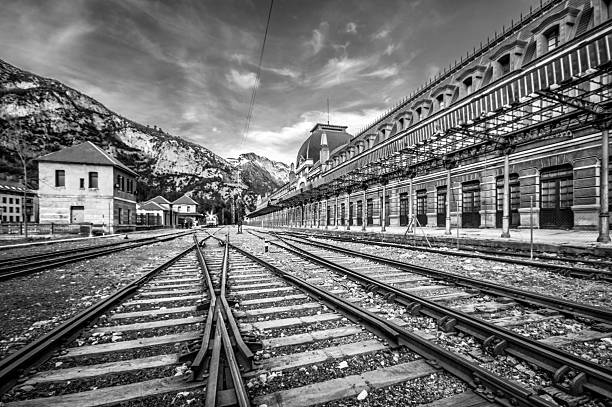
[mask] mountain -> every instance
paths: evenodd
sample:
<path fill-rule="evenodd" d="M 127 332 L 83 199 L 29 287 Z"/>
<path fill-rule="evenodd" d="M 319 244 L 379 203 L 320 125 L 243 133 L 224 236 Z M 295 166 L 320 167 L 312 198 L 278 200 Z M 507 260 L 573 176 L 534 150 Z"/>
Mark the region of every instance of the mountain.
<path fill-rule="evenodd" d="M 283 185 L 289 181 L 289 173 L 290 169 L 288 165 L 280 162 L 270 160 L 266 157 L 262 157 L 254 153 L 246 153 L 240 155 L 236 161 L 235 165 L 240 169 L 241 179 L 244 184 L 249 185 L 251 190 L 258 195 L 263 195 Z"/>
<path fill-rule="evenodd" d="M 241 190 L 232 182 L 239 165 L 246 190 L 242 193 L 247 206 L 252 207 L 257 195 L 267 192 L 283 183 L 287 166 L 250 153 L 241 155 L 236 166 L 202 146 L 169 134 L 161 129 L 140 124 L 123 117 L 107 108 L 97 101 L 55 80 L 46 78 L 27 72 L 0 60 L 0 173 L 11 175 L 21 175 L 21 167 L 15 146 L 9 143 L 9 136 L 14 135 L 23 140 L 25 146 L 24 153 L 30 159 L 68 146 L 90 140 L 112 154 L 140 175 L 138 181 L 138 200 L 144 200 L 161 193 L 171 199 L 188 192 L 203 205 L 203 209 L 217 211 L 223 206 L 230 195 L 237 195 Z M 29 179 L 35 189 L 36 163 L 31 160 L 28 165 Z"/>

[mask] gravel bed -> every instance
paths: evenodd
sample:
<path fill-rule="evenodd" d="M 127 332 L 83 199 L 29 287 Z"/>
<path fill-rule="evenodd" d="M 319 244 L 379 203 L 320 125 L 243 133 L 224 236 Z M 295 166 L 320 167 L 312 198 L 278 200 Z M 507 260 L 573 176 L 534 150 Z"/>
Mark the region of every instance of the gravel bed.
<path fill-rule="evenodd" d="M 177 373 L 182 372 L 184 368 L 181 366 L 166 366 L 156 368 L 135 370 L 130 372 L 114 373 L 111 374 L 56 383 L 46 383 L 36 384 L 33 390 L 24 392 L 20 390 L 19 386 L 5 394 L 3 398 L 4 401 L 12 401 L 42 397 L 64 395 L 107 387 L 129 384 L 149 380 L 165 377 L 172 377 Z"/>
<path fill-rule="evenodd" d="M 206 394 L 205 389 L 200 389 L 196 390 L 174 393 L 168 393 L 160 395 L 147 397 L 142 399 L 121 403 L 121 407 L 153 407 L 166 406 L 183 407 L 187 406 L 192 407 L 203 407 L 205 402 Z"/>
<path fill-rule="evenodd" d="M 586 324 L 566 319 L 561 317 L 556 319 L 542 321 L 538 321 L 523 325 L 510 327 L 510 329 L 517 333 L 535 340 L 547 338 L 553 336 L 565 335 L 569 333 L 576 333 L 588 328 Z"/>
<path fill-rule="evenodd" d="M 36 370 L 41 371 L 51 370 L 58 367 L 65 368 L 80 366 L 84 366 L 117 361 L 134 359 L 160 355 L 176 353 L 181 354 L 187 351 L 188 348 L 195 349 L 200 346 L 200 341 L 185 342 L 170 344 L 152 346 L 116 352 L 98 354 L 86 356 L 81 356 L 66 358 L 53 358 L 47 361 Z M 56 363 L 62 363 L 56 367 Z"/>
<path fill-rule="evenodd" d="M 152 310 L 160 308 L 160 303 L 148 303 L 144 304 L 137 304 L 125 306 L 121 307 L 121 312 L 130 312 L 145 311 Z M 173 307 L 177 307 L 192 306 L 197 304 L 198 300 L 194 299 L 190 299 L 186 300 L 177 300 L 170 303 L 167 302 L 162 304 L 169 304 Z"/>
<path fill-rule="evenodd" d="M 243 317 L 238 320 L 242 323 L 249 323 L 273 320 L 307 316 L 318 315 L 330 311 L 324 311 L 320 308 L 315 308 L 311 309 L 307 309 L 279 312 L 263 316 Z"/>
<path fill-rule="evenodd" d="M 346 318 L 342 318 L 337 320 L 328 321 L 312 323 L 305 325 L 300 325 L 293 327 L 269 329 L 263 331 L 255 330 L 252 332 L 262 338 L 273 338 L 294 335 L 308 332 L 345 327 L 354 324 Z"/>
<path fill-rule="evenodd" d="M 313 298 L 308 297 L 301 299 L 291 299 L 279 301 L 272 303 L 266 303 L 250 304 L 246 306 L 238 305 L 241 303 L 237 303 L 234 307 L 236 310 L 245 311 L 264 308 L 277 307 L 285 306 L 296 305 L 307 303 L 313 301 Z M 240 297 L 239 299 L 240 301 L 245 300 L 245 298 Z"/>
<path fill-rule="evenodd" d="M 612 369 L 612 338 L 601 338 L 603 339 L 583 342 L 574 342 L 561 347 L 561 349 L 574 354 L 592 362 Z"/>
<path fill-rule="evenodd" d="M 461 393 L 469 389 L 469 387 L 458 379 L 444 372 L 438 372 L 430 375 L 392 386 L 383 388 L 375 389 L 367 393 L 364 399 L 360 401 L 357 397 L 347 398 L 322 404 L 317 404 L 316 407 L 347 407 L 366 406 L 370 407 L 405 406 L 414 406 L 429 403 Z"/>
<path fill-rule="evenodd" d="M 153 231 L 147 231 L 128 234 L 129 238 L 125 240 L 125 234 L 112 237 L 96 237 L 68 242 L 53 242 L 53 240 L 71 239 L 83 237 L 78 235 L 71 235 L 59 236 L 55 239 L 44 239 L 49 244 L 41 244 L 0 250 L 0 260 L 8 259 L 47 253 L 52 253 L 70 249 L 101 246 L 110 243 L 115 243 L 121 241 L 129 242 L 137 239 L 160 235 L 168 234 L 168 231 L 162 230 L 157 230 Z M 14 240 L 0 240 L 0 246 L 4 246 L 43 241 L 42 239 L 31 240 L 25 241 L 25 239 Z"/>
<path fill-rule="evenodd" d="M 204 292 L 200 291 L 188 291 L 190 292 L 179 291 L 173 292 L 169 294 L 167 293 L 159 293 L 159 294 L 155 291 L 145 291 L 149 294 L 145 295 L 144 296 L 142 292 L 137 294 L 132 298 L 133 300 L 150 299 L 161 298 L 172 297 L 176 297 L 180 298 L 180 297 L 204 294 Z"/>
<path fill-rule="evenodd" d="M 203 324 L 198 322 L 198 323 L 179 325 L 149 329 L 145 329 L 140 331 L 130 331 L 122 332 L 118 330 L 111 333 L 96 333 L 84 339 L 87 345 L 92 345 L 116 342 L 167 335 L 174 334 L 178 334 L 183 332 L 200 330 Z M 76 342 L 71 345 L 75 346 Z"/>
<path fill-rule="evenodd" d="M 433 267 L 465 276 L 494 282 L 547 295 L 552 293 L 556 296 L 583 303 L 599 306 L 610 307 L 612 303 L 612 284 L 595 280 L 579 279 L 565 276 L 536 267 L 509 264 L 490 260 L 465 258 L 435 253 L 423 253 L 419 251 L 399 248 L 374 246 L 320 239 L 313 240 L 347 248 L 364 253 L 382 256 L 412 264 L 429 267 Z"/>
<path fill-rule="evenodd" d="M 120 324 L 128 324 L 150 322 L 161 321 L 159 320 L 178 319 L 200 316 L 204 314 L 195 311 L 187 312 L 150 315 L 132 318 L 112 319 L 108 318 L 105 316 L 99 319 L 94 327 L 99 327 L 112 326 Z"/>
<path fill-rule="evenodd" d="M 152 269 L 191 245 L 193 240 L 189 235 L 171 241 L 150 245 L 76 263 L 5 281 L 0 284 L 0 320 L 0 324 L 3 328 L 0 334 L 0 358 L 3 358 L 44 334 L 92 304 L 108 296 L 143 273 Z"/>
<path fill-rule="evenodd" d="M 368 354 L 356 355 L 348 358 L 328 360 L 324 362 L 289 370 L 285 370 L 281 372 L 263 373 L 251 379 L 246 383 L 247 389 L 251 398 L 274 392 L 348 376 L 379 368 L 386 367 L 419 359 L 419 357 L 405 348 L 401 348 L 394 350 L 384 350 Z M 342 367 L 344 363 L 346 361 L 346 367 Z"/>
<path fill-rule="evenodd" d="M 378 337 L 369 331 L 364 330 L 360 333 L 348 336 L 314 341 L 315 342 L 305 344 L 284 346 L 271 349 L 267 348 L 257 353 L 261 353 L 261 359 L 267 359 L 266 354 L 270 357 L 285 354 L 289 354 L 302 352 L 336 346 L 363 341 L 370 340 Z"/>
<path fill-rule="evenodd" d="M 290 291 L 277 291 L 261 293 L 240 295 L 240 301 L 247 300 L 253 300 L 267 298 L 281 297 L 291 295 L 295 295 L 301 293 L 298 289 L 294 287 L 294 289 Z M 230 295 L 237 296 L 236 291 L 232 292 L 230 291 Z M 268 303 L 269 307 L 271 303 Z"/>

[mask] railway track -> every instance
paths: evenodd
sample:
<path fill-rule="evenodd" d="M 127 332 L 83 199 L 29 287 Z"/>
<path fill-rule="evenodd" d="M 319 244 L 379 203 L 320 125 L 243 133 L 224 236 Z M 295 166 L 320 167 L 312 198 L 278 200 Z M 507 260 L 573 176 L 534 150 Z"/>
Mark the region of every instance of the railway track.
<path fill-rule="evenodd" d="M 399 326 L 406 326 L 408 321 L 419 330 L 426 332 L 425 336 L 446 347 L 453 348 L 459 343 L 465 346 L 465 337 L 473 337 L 472 343 L 461 352 L 464 356 L 485 366 L 496 363 L 499 358 L 509 358 L 523 371 L 530 371 L 542 383 L 532 387 L 554 399 L 562 405 L 577 405 L 589 399 L 610 401 L 611 395 L 609 387 L 612 377 L 610 368 L 581 358 L 557 348 L 560 338 L 553 338 L 551 342 L 531 340 L 501 326 L 521 326 L 522 317 L 491 318 L 483 319 L 483 315 L 517 308 L 517 303 L 504 297 L 499 301 L 483 301 L 476 292 L 444 292 L 446 288 L 420 275 L 409 275 L 404 271 L 367 263 L 352 256 L 329 255 L 312 246 L 299 248 L 295 241 L 291 244 L 271 241 L 271 245 L 283 248 L 282 256 L 290 258 L 282 264 L 290 264 L 294 270 L 311 270 L 314 263 L 331 271 L 329 279 L 333 284 L 353 292 L 352 298 L 366 306 L 371 300 L 370 309 L 385 316 Z M 560 317 L 554 313 L 542 316 L 548 320 Z M 610 332 L 603 332 L 601 337 L 610 337 Z M 474 318 L 475 314 L 480 314 L 480 318 Z M 390 309 L 389 302 L 395 303 Z"/>
<path fill-rule="evenodd" d="M 113 295 L 97 303 L 38 340 L 0 361 L 0 382 L 3 394 L 2 399 L 6 406 L 92 406 L 142 402 L 151 405 L 184 405 L 203 394 L 206 384 L 202 379 L 208 373 L 192 369 L 190 365 L 203 340 L 203 328 L 211 323 L 206 312 L 214 296 L 206 282 L 205 266 L 201 262 L 195 241 L 193 246 L 121 289 Z"/>
<path fill-rule="evenodd" d="M 500 262 L 540 268 L 566 276 L 599 280 L 612 282 L 612 261 L 600 258 L 554 256 L 541 253 L 534 259 L 529 259 L 531 254 L 517 251 L 510 253 L 508 251 L 483 248 L 472 249 L 466 248 L 459 250 L 443 246 L 434 241 L 435 247 L 431 247 L 424 245 L 419 245 L 381 241 L 365 237 L 344 237 L 322 233 L 309 234 L 298 232 L 282 232 L 280 233 L 298 237 L 313 237 L 344 242 L 360 243 L 388 248 L 397 248 L 422 252 L 434 253 L 465 258 L 475 258 Z"/>
<path fill-rule="evenodd" d="M 0 271 L 0 281 L 27 275 L 44 270 L 78 261 L 85 260 L 121 251 L 140 247 L 144 245 L 168 241 L 193 232 L 181 232 L 168 235 L 147 237 L 133 240 L 116 242 L 91 247 L 83 247 L 53 252 L 3 259 Z"/>

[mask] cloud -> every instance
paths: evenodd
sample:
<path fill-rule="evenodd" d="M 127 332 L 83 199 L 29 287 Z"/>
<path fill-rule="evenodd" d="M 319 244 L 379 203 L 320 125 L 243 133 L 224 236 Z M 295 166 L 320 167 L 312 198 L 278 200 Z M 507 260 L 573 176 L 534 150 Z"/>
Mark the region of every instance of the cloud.
<path fill-rule="evenodd" d="M 230 73 L 226 74 L 226 80 L 232 84 L 236 85 L 241 88 L 245 89 L 249 89 L 255 86 L 257 80 L 256 78 L 256 74 L 252 72 L 241 73 L 234 69 L 230 69 Z"/>
<path fill-rule="evenodd" d="M 353 81 L 359 78 L 360 72 L 369 66 L 371 61 L 367 58 L 363 59 L 355 58 L 349 58 L 345 56 L 340 58 L 332 58 L 327 63 L 320 71 L 310 78 L 313 88 L 327 88 Z"/>
<path fill-rule="evenodd" d="M 300 72 L 297 71 L 287 67 L 279 68 L 265 67 L 261 68 L 266 71 L 274 73 L 280 76 L 288 77 L 293 79 L 297 79 L 301 76 Z"/>
<path fill-rule="evenodd" d="M 384 54 L 389 56 L 394 53 L 393 52 L 399 48 L 399 44 L 395 44 L 391 43 L 385 49 Z"/>
<path fill-rule="evenodd" d="M 389 36 L 390 32 L 391 31 L 387 28 L 383 28 L 372 35 L 372 38 L 375 39 L 383 39 Z"/>
<path fill-rule="evenodd" d="M 441 67 L 437 65 L 433 64 L 428 64 L 425 71 L 426 73 L 426 77 L 427 79 L 432 78 L 438 74 L 441 70 Z"/>
<path fill-rule="evenodd" d="M 362 76 L 369 77 L 375 77 L 385 79 L 394 76 L 398 74 L 399 70 L 398 66 L 395 64 L 390 66 L 379 69 L 365 74 Z"/>
<path fill-rule="evenodd" d="M 306 43 L 307 47 L 313 48 L 312 49 L 313 56 L 319 53 L 323 47 L 329 27 L 329 24 L 326 22 L 321 22 L 318 28 L 313 30 L 312 37 Z"/>
<path fill-rule="evenodd" d="M 327 111 L 311 110 L 301 114 L 298 120 L 288 125 L 276 129 L 256 130 L 250 131 L 243 146 L 239 146 L 234 151 L 229 151 L 228 155 L 237 154 L 246 151 L 252 151 L 260 155 L 281 160 L 286 163 L 295 162 L 297 152 L 300 146 L 306 139 L 315 123 L 325 123 L 327 119 Z M 370 108 L 347 111 L 332 111 L 330 123 L 349 126 L 348 132 L 354 135 L 362 128 L 371 123 L 374 118 L 379 116 L 384 112 L 384 108 Z M 267 140 L 263 144 L 261 140 Z"/>
<path fill-rule="evenodd" d="M 355 34 L 357 33 L 357 27 L 356 23 L 352 22 L 348 22 L 345 28 L 345 31 L 346 33 Z"/>

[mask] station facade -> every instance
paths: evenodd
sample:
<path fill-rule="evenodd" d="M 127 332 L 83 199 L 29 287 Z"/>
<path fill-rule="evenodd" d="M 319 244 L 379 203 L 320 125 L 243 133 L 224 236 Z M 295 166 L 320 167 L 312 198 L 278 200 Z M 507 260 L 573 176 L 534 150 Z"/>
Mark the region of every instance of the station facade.
<path fill-rule="evenodd" d="M 288 183 L 270 195 L 249 216 L 251 223 L 273 226 L 326 227 L 405 226 L 445 227 L 448 234 L 452 225 L 468 228 L 500 228 L 503 236 L 508 236 L 511 228 L 546 228 L 599 230 L 599 241 L 609 242 L 610 182 L 609 136 L 612 101 L 612 0 L 551 0 L 525 16 L 422 86 L 356 135 L 347 134 L 345 126 L 317 124 L 300 149 Z"/>

